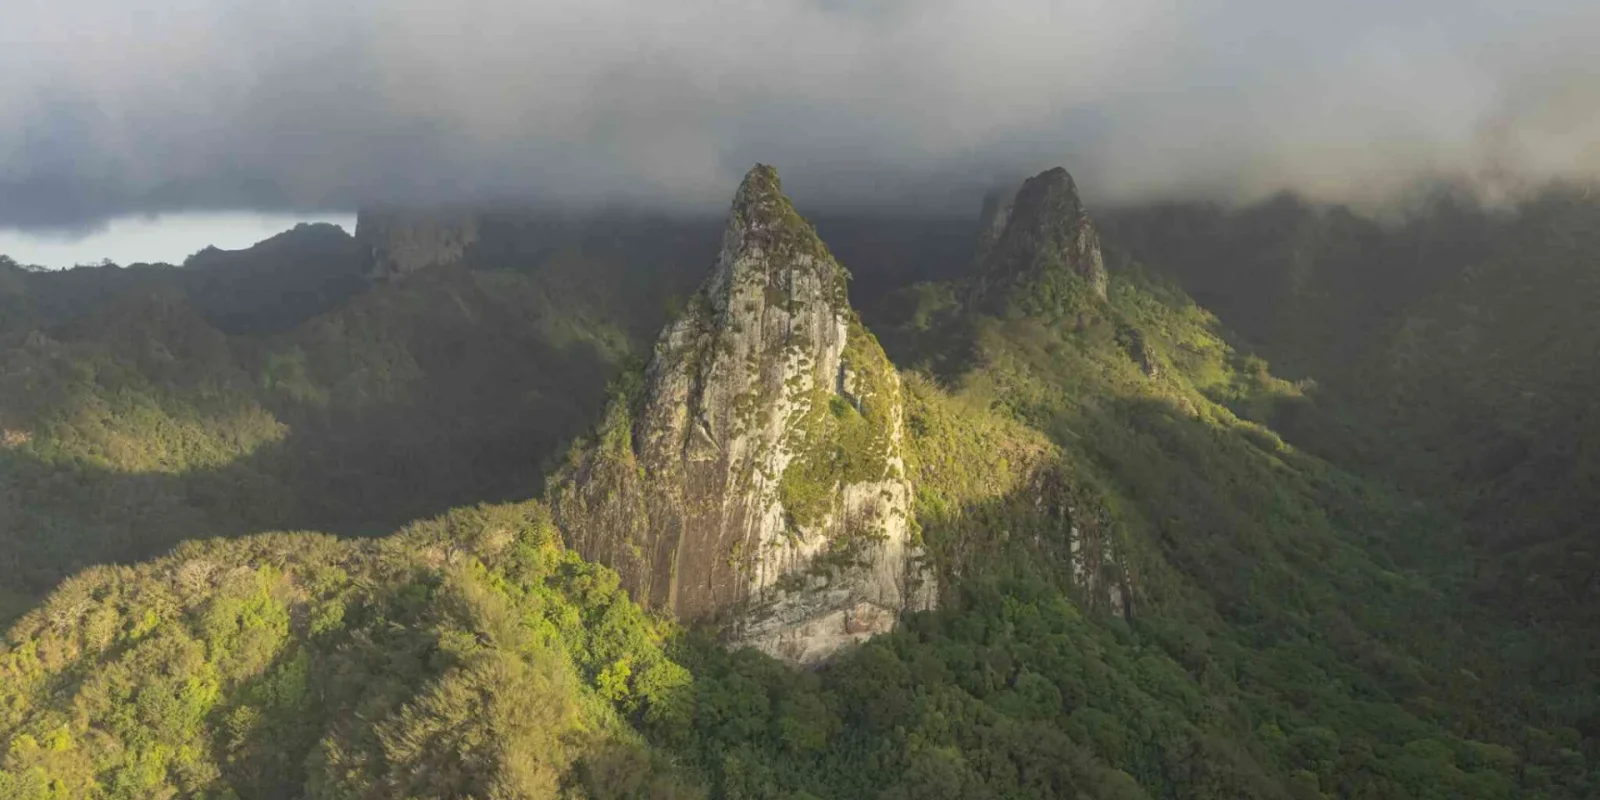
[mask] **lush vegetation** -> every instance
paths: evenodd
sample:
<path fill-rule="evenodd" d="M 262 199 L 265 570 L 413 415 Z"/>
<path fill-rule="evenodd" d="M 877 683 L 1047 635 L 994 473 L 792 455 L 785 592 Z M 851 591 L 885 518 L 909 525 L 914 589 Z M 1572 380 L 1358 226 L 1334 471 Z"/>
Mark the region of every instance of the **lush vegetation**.
<path fill-rule="evenodd" d="M 614 573 L 581 562 L 563 548 L 542 507 L 524 505 L 463 508 L 378 541 L 340 540 L 317 534 L 279 534 L 186 543 L 170 556 L 134 567 L 101 567 L 78 574 L 11 629 L 0 663 L 6 691 L 0 709 L 0 736 L 9 743 L 0 765 L 0 796 L 19 799 L 96 797 L 449 797 L 626 796 L 641 789 L 666 797 L 683 781 L 649 751 L 627 722 L 666 726 L 683 717 L 689 674 L 664 656 L 661 624 L 644 616 L 618 588 Z"/>
<path fill-rule="evenodd" d="M 853 318 L 842 360 L 849 379 L 848 398 L 835 394 L 833 386 L 816 386 L 800 401 L 787 426 L 789 439 L 783 445 L 796 454 L 779 479 L 780 496 L 785 510 L 795 525 L 809 526 L 833 511 L 839 485 L 880 480 L 889 477 L 893 449 L 892 414 L 899 390 L 893 379 L 893 369 L 875 339 Z"/>
<path fill-rule="evenodd" d="M 538 494 L 546 470 L 593 420 L 609 378 L 656 333 L 677 274 L 665 254 L 647 262 L 644 297 L 596 291 L 591 281 L 616 270 L 646 269 L 623 260 L 640 244 L 594 239 L 593 231 L 563 228 L 543 236 L 558 247 L 528 254 L 502 249 L 485 252 L 483 269 L 440 271 L 367 288 L 348 236 L 337 230 L 298 230 L 238 253 L 202 252 L 182 269 L 163 266 L 101 267 L 42 273 L 7 267 L 0 326 L 0 587 L 22 596 L 40 594 L 78 567 L 155 556 L 183 539 L 291 528 L 371 536 L 456 505 L 485 500 L 512 500 Z M 522 231 L 511 228 L 488 242 L 516 241 Z M 360 294 L 346 292 L 352 275 L 363 284 Z"/>
<path fill-rule="evenodd" d="M 1052 262 L 1049 292 L 1016 291 L 972 308 L 965 282 L 904 285 L 866 317 L 901 371 L 918 524 L 942 586 L 941 606 L 814 672 L 797 670 L 639 611 L 610 571 L 573 556 L 540 504 L 470 505 L 537 494 L 547 454 L 598 419 L 600 447 L 626 449 L 638 373 L 623 368 L 667 311 L 662 287 L 573 280 L 583 264 L 637 265 L 647 242 L 705 243 L 653 220 L 545 250 L 526 244 L 530 222 L 499 219 L 481 269 L 422 274 L 366 290 L 281 326 L 235 307 L 230 327 L 184 286 L 55 293 L 88 305 L 41 303 L 39 276 L 0 264 L 0 307 L 33 309 L 5 334 L 0 380 L 0 612 L 20 615 L 0 647 L 0 797 L 1149 797 L 1582 798 L 1600 795 L 1587 540 L 1590 321 L 1594 204 L 1557 196 L 1483 235 L 1507 243 L 1458 281 L 1440 254 L 1426 275 L 1394 278 L 1409 299 L 1371 310 L 1371 328 L 1326 342 L 1292 327 L 1355 324 L 1360 274 L 1333 278 L 1380 241 L 1399 264 L 1415 242 L 1443 242 L 1444 222 L 1383 225 L 1285 202 L 1238 215 L 1174 208 L 1119 217 L 1108 241 L 1144 231 L 1138 253 L 1109 248 L 1106 298 Z M 883 355 L 855 351 L 862 403 L 814 403 L 818 460 L 788 488 L 803 494 L 873 462 Z M 1251 256 L 1226 277 L 1300 268 L 1218 319 L 1155 270 L 1199 242 Z M 1236 326 L 1318 381 L 1285 381 L 1223 330 Z M 70 568 L 146 556 L 190 538 L 159 560 L 81 570 L 37 605 L 29 598 Z M 1496 562 L 1485 557 L 1489 523 L 1516 540 Z M 257 531 L 278 529 L 377 534 L 432 515 L 381 539 Z M 1193 289 L 1205 270 L 1187 261 L 1173 269 Z M 1260 306 L 1286 296 L 1311 317 Z M 1449 205 L 1458 222 L 1493 215 Z"/>
<path fill-rule="evenodd" d="M 1316 390 L 1268 411 L 1277 432 L 1361 474 L 1392 480 L 1455 516 L 1466 530 L 1469 596 L 1479 609 L 1513 617 L 1563 646 L 1542 653 L 1539 668 L 1526 674 L 1568 723 L 1591 737 L 1599 733 L 1593 665 L 1600 649 L 1594 612 L 1596 474 L 1594 470 L 1593 359 L 1600 337 L 1591 309 L 1599 298 L 1600 206 L 1588 189 L 1554 187 L 1511 208 L 1484 209 L 1446 194 L 1397 219 L 1373 220 L 1344 209 L 1321 209 L 1284 199 L 1240 212 L 1172 208 L 1121 215 L 1117 220 L 1129 245 L 1167 259 L 1197 296 L 1212 297 L 1224 320 L 1316 377 Z"/>
<path fill-rule="evenodd" d="M 1123 269 L 1113 277 L 1108 304 L 1064 309 L 1061 319 L 1092 312 L 1081 328 L 1043 324 L 1036 316 L 968 320 L 978 343 L 971 368 L 945 392 L 924 377 L 909 381 L 921 521 L 950 591 L 942 609 L 805 680 L 753 655 L 704 651 L 695 662 L 698 736 L 689 751 L 718 796 L 870 796 L 1459 797 L 1584 796 L 1593 790 L 1584 763 L 1592 754 L 1581 733 L 1523 689 L 1543 644 L 1465 603 L 1466 551 L 1452 522 L 1295 450 L 1240 414 L 1298 392 L 1219 340 L 1212 319 L 1175 291 Z M 1133 612 L 1124 618 L 1102 593 L 1131 584 Z M 1129 330 L 1139 331 L 1158 378 L 1128 351 Z M 1085 577 L 1081 550 L 1103 550 L 1093 567 L 1114 574 Z M 928 326 L 935 342 L 954 320 Z"/>

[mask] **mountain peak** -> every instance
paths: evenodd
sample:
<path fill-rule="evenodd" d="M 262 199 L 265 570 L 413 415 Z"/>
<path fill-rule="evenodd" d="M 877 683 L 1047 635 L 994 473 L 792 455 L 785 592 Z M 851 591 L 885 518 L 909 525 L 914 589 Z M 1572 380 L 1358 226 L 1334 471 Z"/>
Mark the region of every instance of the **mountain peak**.
<path fill-rule="evenodd" d="M 735 209 L 763 205 L 768 202 L 777 201 L 787 202 L 787 198 L 783 195 L 780 176 L 774 166 L 758 163 L 746 173 L 736 193 L 733 204 Z"/>
<path fill-rule="evenodd" d="M 848 304 L 845 298 L 848 273 L 836 261 L 811 224 L 799 214 L 783 191 L 777 170 L 773 166 L 757 163 L 745 176 L 734 197 L 724 238 L 724 248 L 735 257 L 724 260 L 730 265 L 744 255 L 761 254 L 765 263 L 779 266 L 800 265 L 813 270 L 830 298 L 840 305 Z"/>
<path fill-rule="evenodd" d="M 980 301 L 994 308 L 1020 302 L 1025 306 L 1067 297 L 1085 288 L 1090 296 L 1104 300 L 1107 289 L 1107 279 L 1097 233 L 1078 194 L 1075 182 L 1065 168 L 1054 167 L 1028 179 L 1008 198 L 997 196 L 986 197 L 979 235 L 979 279 L 975 293 Z"/>
<path fill-rule="evenodd" d="M 730 213 L 730 227 L 746 235 L 761 233 L 770 235 L 788 234 L 803 240 L 808 232 L 813 239 L 816 235 L 794 209 L 788 197 L 783 193 L 781 180 L 776 169 L 772 166 L 759 163 L 747 172 L 735 194 Z"/>
<path fill-rule="evenodd" d="M 736 192 L 717 263 L 684 314 L 662 332 L 635 408 L 613 407 L 595 445 L 572 465 L 552 497 L 560 524 L 579 553 L 614 567 L 634 598 L 687 619 L 724 619 L 731 638 L 792 662 L 813 663 L 894 626 L 901 611 L 932 603 L 909 525 L 912 493 L 905 472 L 902 398 L 898 374 L 847 303 L 844 271 L 782 193 L 775 169 L 758 164 Z"/>
<path fill-rule="evenodd" d="M 183 267 L 196 270 L 226 267 L 248 258 L 282 257 L 286 259 L 302 257 L 308 252 L 350 251 L 353 237 L 338 225 L 327 223 L 302 223 L 258 242 L 248 247 L 230 251 L 209 244 L 185 260 Z"/>
<path fill-rule="evenodd" d="M 1073 199 L 1077 200 L 1077 191 L 1075 182 L 1070 174 L 1064 167 L 1056 166 L 1042 172 L 1024 182 L 1024 187 L 1033 186 L 1042 187 L 1047 191 L 1061 190 L 1071 194 Z"/>

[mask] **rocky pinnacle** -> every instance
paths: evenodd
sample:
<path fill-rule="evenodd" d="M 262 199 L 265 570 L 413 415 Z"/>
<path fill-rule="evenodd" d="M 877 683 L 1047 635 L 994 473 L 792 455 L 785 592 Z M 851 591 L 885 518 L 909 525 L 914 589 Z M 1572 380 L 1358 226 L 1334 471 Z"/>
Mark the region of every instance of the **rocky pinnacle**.
<path fill-rule="evenodd" d="M 691 620 L 718 620 L 731 639 L 798 663 L 812 663 L 894 626 L 902 610 L 929 606 L 932 586 L 920 570 L 920 552 L 911 534 L 911 488 L 905 476 L 902 445 L 900 378 L 847 303 L 847 274 L 783 194 L 775 169 L 760 164 L 747 174 L 735 197 L 715 266 L 684 314 L 661 333 L 639 397 L 626 412 L 614 410 L 596 446 L 576 462 L 553 498 L 559 521 L 579 552 L 617 568 L 633 597 Z"/>
<path fill-rule="evenodd" d="M 980 303 L 994 308 L 1013 301 L 1021 294 L 1037 293 L 1043 283 L 1080 281 L 1091 296 L 1104 300 L 1107 290 L 1107 278 L 1097 233 L 1081 201 L 1071 175 L 1058 166 L 1026 180 L 1012 196 L 993 195 L 985 201 L 979 232 L 979 276 L 975 293 Z"/>

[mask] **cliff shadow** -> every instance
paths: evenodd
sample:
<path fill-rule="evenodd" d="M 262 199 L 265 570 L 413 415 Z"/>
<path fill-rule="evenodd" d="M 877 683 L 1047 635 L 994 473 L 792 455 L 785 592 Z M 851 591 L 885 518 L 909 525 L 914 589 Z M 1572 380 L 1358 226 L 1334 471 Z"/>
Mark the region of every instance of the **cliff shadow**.
<path fill-rule="evenodd" d="M 420 360 L 423 371 L 411 393 L 359 409 L 278 408 L 288 435 L 224 465 L 181 472 L 126 472 L 92 464 L 47 461 L 19 449 L 0 449 L 0 586 L 9 596 L 40 596 L 72 572 L 99 563 L 129 563 L 159 555 L 184 539 L 239 536 L 274 530 L 311 530 L 345 536 L 383 536 L 415 519 L 430 517 L 455 506 L 526 499 L 543 495 L 544 476 L 559 462 L 572 439 L 587 432 L 604 407 L 607 383 L 622 367 L 586 341 L 559 347 L 513 340 L 475 355 L 460 352 L 470 342 L 441 340 L 434 356 Z"/>

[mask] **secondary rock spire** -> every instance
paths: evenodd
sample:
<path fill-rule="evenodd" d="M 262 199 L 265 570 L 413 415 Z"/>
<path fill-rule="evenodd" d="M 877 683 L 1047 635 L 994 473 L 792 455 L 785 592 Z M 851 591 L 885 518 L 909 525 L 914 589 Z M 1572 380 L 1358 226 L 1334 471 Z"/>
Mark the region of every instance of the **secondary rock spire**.
<path fill-rule="evenodd" d="M 1057 167 L 1027 179 L 1012 196 L 993 195 L 986 199 L 980 223 L 978 250 L 979 274 L 975 290 L 976 300 L 993 310 L 1012 304 L 1069 303 L 1076 297 L 1105 300 L 1108 282 L 1097 233 L 1078 194 L 1075 183 L 1065 169 Z"/>

